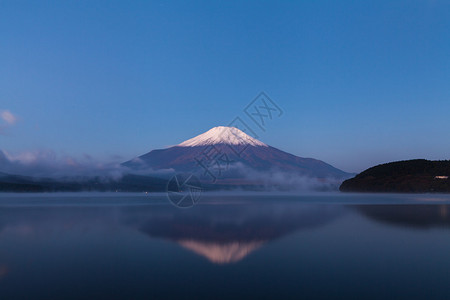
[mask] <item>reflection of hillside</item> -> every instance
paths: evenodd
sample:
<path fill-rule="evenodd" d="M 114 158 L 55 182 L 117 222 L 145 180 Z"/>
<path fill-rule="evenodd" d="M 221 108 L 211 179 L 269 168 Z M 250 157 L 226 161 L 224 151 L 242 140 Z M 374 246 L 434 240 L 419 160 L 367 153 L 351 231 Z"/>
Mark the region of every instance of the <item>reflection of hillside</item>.
<path fill-rule="evenodd" d="M 393 225 L 414 227 L 419 228 L 444 227 L 450 227 L 450 205 L 360 205 L 355 207 L 357 211 L 373 220 Z"/>
<path fill-rule="evenodd" d="M 162 207 L 157 211 L 152 211 L 136 220 L 139 229 L 150 236 L 172 240 L 185 248 L 205 257 L 213 263 L 226 263 L 237 262 L 266 243 L 298 230 L 315 228 L 328 223 L 340 214 L 341 208 L 337 206 L 315 205 L 310 205 L 291 203 L 260 203 L 256 202 L 234 205 L 199 205 L 189 210 L 181 210 L 170 207 Z"/>

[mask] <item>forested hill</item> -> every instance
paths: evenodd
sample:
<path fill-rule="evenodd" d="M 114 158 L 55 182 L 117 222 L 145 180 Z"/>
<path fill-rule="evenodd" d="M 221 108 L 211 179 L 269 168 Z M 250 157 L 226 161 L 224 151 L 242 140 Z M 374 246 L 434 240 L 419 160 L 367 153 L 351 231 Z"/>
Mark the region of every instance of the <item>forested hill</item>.
<path fill-rule="evenodd" d="M 339 189 L 344 192 L 387 192 L 410 193 L 450 193 L 450 160 L 440 161 L 430 161 L 422 159 L 414 160 L 394 162 L 380 165 L 367 169 L 353 178 L 344 181 Z"/>

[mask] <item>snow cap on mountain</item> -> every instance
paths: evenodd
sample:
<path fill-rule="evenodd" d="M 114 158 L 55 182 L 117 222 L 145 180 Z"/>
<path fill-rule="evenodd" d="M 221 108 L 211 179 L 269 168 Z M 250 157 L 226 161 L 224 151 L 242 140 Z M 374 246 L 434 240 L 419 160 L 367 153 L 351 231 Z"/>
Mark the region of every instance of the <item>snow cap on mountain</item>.
<path fill-rule="evenodd" d="M 236 145 L 244 145 L 259 146 L 268 147 L 267 145 L 252 137 L 248 135 L 239 129 L 235 127 L 218 126 L 211 129 L 204 133 L 183 142 L 176 146 L 183 147 L 188 147 L 201 146 L 221 144 Z"/>

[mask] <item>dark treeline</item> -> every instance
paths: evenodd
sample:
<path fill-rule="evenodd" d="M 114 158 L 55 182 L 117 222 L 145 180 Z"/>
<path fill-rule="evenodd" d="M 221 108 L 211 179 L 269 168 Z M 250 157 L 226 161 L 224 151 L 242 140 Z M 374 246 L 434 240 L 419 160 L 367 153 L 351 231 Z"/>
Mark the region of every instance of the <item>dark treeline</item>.
<path fill-rule="evenodd" d="M 416 160 L 402 161 L 384 164 L 370 168 L 351 179 L 344 181 L 339 190 L 345 192 L 388 192 L 411 193 L 450 193 L 450 180 L 443 178 L 435 178 L 438 176 L 450 176 L 450 161 L 431 161 L 420 159 Z"/>

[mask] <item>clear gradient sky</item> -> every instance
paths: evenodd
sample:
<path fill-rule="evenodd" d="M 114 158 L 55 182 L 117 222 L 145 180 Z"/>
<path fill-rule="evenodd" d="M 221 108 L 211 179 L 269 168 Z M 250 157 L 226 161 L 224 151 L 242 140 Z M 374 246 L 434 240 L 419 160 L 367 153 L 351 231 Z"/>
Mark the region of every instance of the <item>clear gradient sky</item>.
<path fill-rule="evenodd" d="M 88 154 L 105 161 L 118 155 L 125 159 L 181 142 L 218 125 L 227 125 L 261 91 L 266 91 L 285 112 L 282 117 L 270 123 L 266 132 L 259 137 L 265 143 L 300 156 L 320 159 L 346 171 L 357 172 L 377 163 L 410 158 L 450 159 L 450 1 L 135 1 L 0 1 L 0 149 L 13 153 L 38 150 L 50 150 L 77 157 Z"/>

